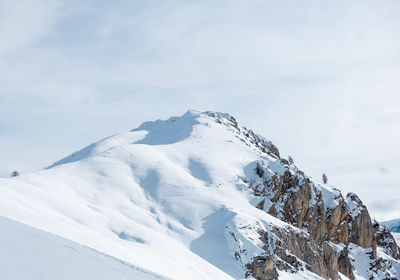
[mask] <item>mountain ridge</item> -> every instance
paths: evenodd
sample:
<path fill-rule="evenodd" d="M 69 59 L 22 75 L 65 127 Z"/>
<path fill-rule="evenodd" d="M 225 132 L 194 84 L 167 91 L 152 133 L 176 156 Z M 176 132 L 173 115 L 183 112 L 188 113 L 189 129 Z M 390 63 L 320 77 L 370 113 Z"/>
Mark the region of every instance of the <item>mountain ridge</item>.
<path fill-rule="evenodd" d="M 15 220 L 58 235 L 171 279 L 242 279 L 250 277 L 257 279 L 328 279 L 370 279 L 395 279 L 400 272 L 399 251 L 393 237 L 384 227 L 372 221 L 366 208 L 355 194 L 342 195 L 339 190 L 317 182 L 280 156 L 278 148 L 270 141 L 248 129 L 239 125 L 235 118 L 227 114 L 209 111 L 201 112 L 191 110 L 181 116 L 162 121 L 146 122 L 131 131 L 105 138 L 57 162 L 40 172 L 0 181 L 0 214 Z"/>

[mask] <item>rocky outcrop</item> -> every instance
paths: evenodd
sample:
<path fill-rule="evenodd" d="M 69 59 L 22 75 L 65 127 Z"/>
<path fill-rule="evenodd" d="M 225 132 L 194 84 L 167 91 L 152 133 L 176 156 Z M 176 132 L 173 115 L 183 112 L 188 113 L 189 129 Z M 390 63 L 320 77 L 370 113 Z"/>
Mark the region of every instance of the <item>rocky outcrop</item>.
<path fill-rule="evenodd" d="M 334 208 L 327 209 L 327 213 L 325 221 L 326 226 L 327 230 L 327 234 L 326 239 L 338 244 L 342 243 L 343 244 L 348 245 L 349 233 L 349 228 L 348 224 L 349 216 L 346 206 L 346 202 L 340 197 L 339 204 Z"/>
<path fill-rule="evenodd" d="M 289 229 L 275 228 L 273 230 L 278 240 L 275 245 L 276 245 L 274 253 L 283 261 L 286 263 L 286 266 L 291 268 L 291 270 L 297 270 L 301 267 L 301 263 L 306 263 L 305 269 L 307 269 L 327 279 L 338 280 L 338 254 L 327 241 L 321 246 L 307 234 L 304 232 L 298 232 Z"/>
<path fill-rule="evenodd" d="M 258 151 L 274 158 L 280 158 L 280 153 L 278 149 L 272 142 L 265 139 L 265 138 L 249 129 L 240 126 L 234 117 L 227 114 L 223 114 L 215 112 L 209 111 L 205 113 L 215 119 L 217 123 L 223 124 L 224 125 L 233 132 L 235 136 L 248 146 L 253 148 Z M 286 161 L 285 159 L 281 159 Z"/>
<path fill-rule="evenodd" d="M 395 240 L 391 233 L 387 230 L 387 228 L 383 226 L 376 222 L 373 225 L 377 242 L 377 245 L 382 248 L 384 252 L 395 259 L 400 260 L 400 249 L 397 245 Z"/>
<path fill-rule="evenodd" d="M 370 254 L 371 262 L 377 258 L 377 245 L 381 246 L 395 258 L 399 257 L 398 247 L 389 233 L 374 226 L 366 207 L 356 195 L 350 192 L 345 198 L 339 190 L 325 185 L 319 185 L 287 161 L 276 157 L 275 163 L 283 167 L 278 172 L 269 166 L 267 162 L 262 161 L 255 163 L 252 174 L 248 174 L 242 180 L 259 200 L 255 206 L 273 216 L 302 230 L 305 234 L 300 234 L 289 231 L 284 231 L 275 229 L 273 233 L 277 236 L 276 247 L 274 253 L 278 258 L 274 265 L 279 269 L 288 269 L 292 270 L 299 269 L 298 263 L 306 262 L 305 268 L 326 279 L 339 279 L 338 271 L 350 279 L 354 279 L 353 269 L 347 246 L 351 243 L 364 248 L 370 248 Z M 256 279 L 273 279 L 257 277 L 253 274 Z"/>
<path fill-rule="evenodd" d="M 351 279 L 354 279 L 353 269 L 349 255 L 348 249 L 346 246 L 340 253 L 338 260 L 338 271 L 344 275 Z"/>
<path fill-rule="evenodd" d="M 381 257 L 377 258 L 371 262 L 369 270 L 369 280 L 381 279 L 388 280 L 398 280 L 398 278 L 396 274 L 396 272 L 393 268 L 392 262 L 390 260 Z"/>
<path fill-rule="evenodd" d="M 353 193 L 349 193 L 347 196 L 347 203 L 346 203 L 349 214 L 348 224 L 350 229 L 349 234 L 349 242 L 360 246 L 363 248 L 372 248 L 372 258 L 376 258 L 376 240 L 375 233 L 370 216 L 366 207 L 358 197 Z"/>
<path fill-rule="evenodd" d="M 287 160 L 281 157 L 277 147 L 259 135 L 244 127 L 239 126 L 236 119 L 226 114 L 208 112 L 209 116 L 215 118 L 217 122 L 225 126 L 241 141 L 257 153 L 261 154 L 264 159 L 252 163 L 245 168 L 245 175 L 239 178 L 238 184 L 249 190 L 252 203 L 257 208 L 292 226 L 290 227 L 273 227 L 268 230 L 253 225 L 249 226 L 244 225 L 248 232 L 242 235 L 250 234 L 246 237 L 248 244 L 257 243 L 253 256 L 249 259 L 250 252 L 234 237 L 236 247 L 234 256 L 247 270 L 246 277 L 250 276 L 260 280 L 277 278 L 280 270 L 292 272 L 308 270 L 326 279 L 339 279 L 339 272 L 351 279 L 355 279 L 354 258 L 354 251 L 368 259 L 370 264 L 369 275 L 374 279 L 384 279 L 394 274 L 391 267 L 391 260 L 386 259 L 378 256 L 378 249 L 395 259 L 399 259 L 399 249 L 390 233 L 382 227 L 373 223 L 366 207 L 358 197 L 352 193 L 345 196 L 337 189 L 316 182 Z M 257 230 L 258 239 L 251 234 L 252 230 Z M 233 228 L 229 236 L 235 236 Z"/>
<path fill-rule="evenodd" d="M 274 260 L 274 256 L 273 255 L 270 255 L 266 256 L 258 256 L 254 257 L 252 262 L 246 265 L 247 271 L 245 276 L 247 277 L 251 276 L 257 279 L 267 279 L 274 280 L 278 279 L 278 273 L 275 266 Z"/>

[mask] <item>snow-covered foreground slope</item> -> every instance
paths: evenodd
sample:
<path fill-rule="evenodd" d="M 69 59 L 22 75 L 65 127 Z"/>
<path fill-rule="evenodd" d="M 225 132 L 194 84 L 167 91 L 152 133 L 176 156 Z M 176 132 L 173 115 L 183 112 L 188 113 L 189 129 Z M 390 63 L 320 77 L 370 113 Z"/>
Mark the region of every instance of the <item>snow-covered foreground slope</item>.
<path fill-rule="evenodd" d="M 327 216 L 328 221 L 340 231 L 347 220 L 353 228 L 370 217 L 354 194 L 344 199 L 339 191 L 313 181 L 295 167 L 279 157 L 279 152 L 271 143 L 243 127 L 239 127 L 235 119 L 225 114 L 208 112 L 204 113 L 190 111 L 182 116 L 163 121 L 148 122 L 129 132 L 103 139 L 35 174 L 22 175 L 11 179 L 0 179 L 0 215 L 73 241 L 165 278 L 178 279 L 240 279 L 253 276 L 259 279 L 272 279 L 279 275 L 279 279 L 322 279 L 314 273 L 338 277 L 338 268 L 330 267 L 326 257 L 330 256 L 333 260 L 343 253 L 344 246 L 338 244 L 342 235 L 330 240 L 322 235 L 317 238 L 306 220 L 306 214 L 301 214 L 301 225 L 298 219 L 299 212 L 293 212 L 293 221 L 285 216 L 287 201 L 291 206 L 306 198 L 307 206 L 302 201 L 300 205 L 308 214 L 311 222 Z M 366 236 L 360 244 L 365 247 L 374 246 L 372 236 Z M 283 186 L 278 193 L 275 189 L 265 193 L 271 181 L 271 187 Z M 302 250 L 308 250 L 312 257 L 303 258 L 301 254 Z M 312 220 L 310 209 L 315 209 L 316 215 L 323 215 Z M 338 212 L 340 225 L 336 225 L 333 218 Z M 351 268 L 351 264 L 344 263 L 344 270 Z M 285 249 L 285 239 L 290 246 Z M 370 232 L 373 227 L 369 221 Z M 303 196 L 296 198 L 297 193 Z"/>
<path fill-rule="evenodd" d="M 151 131 L 139 130 L 106 139 L 91 147 L 90 154 L 85 150 L 72 157 L 81 159 L 70 164 L 59 165 L 35 174 L 24 175 L 11 180 L 1 180 L 0 214 L 13 219 L 69 239 L 125 261 L 174 279 L 230 279 L 243 277 L 243 273 L 234 259 L 228 257 L 222 258 L 218 268 L 206 261 L 202 249 L 202 241 L 207 234 L 203 226 L 208 218 L 222 209 L 227 202 L 235 207 L 245 205 L 245 197 L 234 191 L 234 184 L 218 186 L 219 182 L 226 182 L 232 167 L 223 163 L 223 158 L 217 158 L 213 151 L 219 151 L 225 143 L 213 141 L 214 137 L 225 138 L 229 132 L 219 129 L 218 134 L 210 133 L 206 123 L 194 127 L 196 121 L 193 114 L 188 113 L 178 122 L 171 120 L 167 122 L 155 123 Z M 227 245 L 215 242 L 214 252 L 229 252 L 224 250 Z M 233 217 L 221 215 L 216 223 L 223 224 Z M 242 150 L 243 156 L 249 158 L 256 156 Z M 200 140 L 201 143 L 196 150 L 194 143 Z M 216 174 L 208 174 L 208 170 L 216 170 Z M 201 132 L 206 140 L 197 137 Z M 163 145 L 163 141 L 167 141 L 171 145 Z M 239 171 L 240 165 L 233 169 Z M 209 182 L 205 176 L 210 176 Z"/>
<path fill-rule="evenodd" d="M 0 217 L 0 274 L 2 280 L 38 279 L 43 280 L 72 280 L 85 280 L 89 279 L 104 280 L 121 280 L 132 279 L 155 280 L 167 279 L 148 271 L 143 270 L 91 249 L 73 242 L 54 235 L 2 217 Z"/>

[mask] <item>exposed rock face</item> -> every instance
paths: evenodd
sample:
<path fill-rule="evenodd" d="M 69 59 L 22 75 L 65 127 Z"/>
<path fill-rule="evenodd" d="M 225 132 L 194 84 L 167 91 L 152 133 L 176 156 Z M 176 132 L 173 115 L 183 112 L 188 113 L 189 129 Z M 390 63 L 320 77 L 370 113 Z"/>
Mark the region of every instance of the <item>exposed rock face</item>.
<path fill-rule="evenodd" d="M 270 255 L 268 256 L 258 256 L 254 258 L 252 263 L 247 264 L 248 274 L 247 272 L 246 277 L 250 276 L 250 275 L 257 279 L 269 279 L 273 280 L 278 279 L 278 275 L 274 262 L 274 256 Z"/>
<path fill-rule="evenodd" d="M 354 279 L 353 269 L 352 266 L 351 261 L 347 247 L 345 247 L 340 253 L 338 261 L 338 271 L 347 276 L 348 278 L 353 279 Z"/>
<path fill-rule="evenodd" d="M 380 257 L 380 258 L 375 259 L 370 265 L 370 273 L 369 280 L 379 279 L 390 280 L 398 280 L 398 277 L 396 276 L 396 272 L 394 271 L 392 263 L 388 259 L 384 259 Z"/>
<path fill-rule="evenodd" d="M 400 249 L 397 245 L 392 235 L 385 227 L 380 225 L 379 223 L 375 222 L 373 226 L 375 230 L 375 234 L 377 242 L 377 245 L 382 248 L 383 248 L 384 252 L 395 259 L 400 260 Z"/>
<path fill-rule="evenodd" d="M 377 245 L 385 248 L 389 255 L 399 259 L 399 250 L 391 234 L 379 226 L 373 226 L 368 210 L 359 198 L 354 193 L 349 193 L 345 198 L 338 190 L 325 185 L 319 185 L 285 160 L 277 158 L 275 163 L 283 166 L 280 172 L 273 172 L 266 162 L 256 162 L 253 174 L 247 174 L 248 178 L 242 179 L 252 191 L 254 196 L 259 198 L 256 207 L 302 230 L 304 234 L 300 234 L 290 230 L 284 231 L 275 229 L 273 233 L 276 237 L 275 249 L 272 253 L 276 255 L 275 266 L 280 270 L 297 270 L 302 268 L 307 269 L 326 279 L 339 279 L 338 271 L 349 278 L 354 279 L 353 269 L 347 246 L 351 243 L 364 248 L 371 248 L 371 262 L 377 258 Z M 258 270 L 251 275 L 257 279 L 273 279 L 261 274 Z M 305 267 L 300 263 L 307 263 Z"/>
<path fill-rule="evenodd" d="M 357 196 L 350 192 L 347 196 L 347 208 L 350 214 L 348 221 L 349 227 L 352 231 L 349 231 L 349 242 L 360 246 L 364 248 L 373 248 L 372 258 L 376 258 L 376 240 L 375 233 L 369 213 L 365 206 Z"/>
<path fill-rule="evenodd" d="M 313 240 L 309 235 L 304 232 L 299 233 L 289 229 L 283 230 L 275 227 L 274 232 L 278 239 L 274 253 L 283 261 L 286 262 L 286 266 L 294 270 L 301 268 L 301 263 L 299 260 L 303 261 L 307 264 L 304 268 L 309 270 L 325 278 L 334 280 L 338 280 L 338 255 L 337 253 L 328 242 L 324 242 L 321 248 L 318 243 Z"/>
<path fill-rule="evenodd" d="M 232 116 L 208 113 L 220 123 L 228 127 L 238 139 L 254 150 L 264 155 L 266 159 L 255 162 L 245 168 L 245 176 L 239 178 L 238 184 L 249 190 L 255 207 L 288 224 L 287 227 L 273 226 L 268 230 L 261 225 L 241 225 L 242 232 L 235 232 L 234 227 L 228 229 L 229 235 L 233 237 L 236 246 L 234 256 L 247 270 L 246 278 L 251 276 L 258 280 L 277 279 L 280 271 L 284 270 L 292 273 L 307 270 L 313 272 L 323 278 L 335 280 L 339 279 L 339 272 L 351 279 L 355 279 L 354 258 L 358 254 L 364 254 L 365 259 L 369 260 L 369 269 L 367 273 L 370 279 L 397 279 L 390 259 L 378 257 L 378 250 L 396 259 L 400 258 L 400 251 L 390 232 L 378 224 L 373 224 L 367 208 L 355 194 L 351 193 L 344 197 L 339 190 L 326 185 L 321 185 L 314 181 L 295 166 L 285 159 L 281 158 L 278 149 L 273 144 L 254 132 L 238 125 L 237 121 Z M 253 251 L 249 251 L 244 247 L 245 242 L 257 244 Z M 258 238 L 253 234 L 256 230 Z"/>

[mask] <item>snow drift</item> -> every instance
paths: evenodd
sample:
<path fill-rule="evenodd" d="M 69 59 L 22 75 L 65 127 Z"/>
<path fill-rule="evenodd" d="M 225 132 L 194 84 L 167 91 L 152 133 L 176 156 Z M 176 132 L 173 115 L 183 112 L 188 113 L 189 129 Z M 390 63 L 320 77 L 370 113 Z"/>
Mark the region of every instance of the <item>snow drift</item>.
<path fill-rule="evenodd" d="M 74 243 L 84 256 L 102 254 L 123 264 L 111 264 L 115 270 L 132 268 L 132 275 L 138 272 L 162 279 L 240 279 L 253 277 L 257 279 L 340 279 L 396 278 L 400 273 L 397 247 L 392 236 L 370 220 L 367 209 L 355 195 L 342 196 L 339 190 L 317 183 L 280 156 L 278 150 L 272 143 L 248 129 L 240 126 L 232 116 L 223 113 L 190 111 L 179 117 L 173 117 L 165 121 L 146 122 L 136 129 L 101 140 L 57 162 L 45 170 L 8 179 L 0 179 L 0 215 Z M 21 279 L 9 272 L 0 272 L 2 279 Z M 24 239 L 25 229 L 20 229 L 21 242 L 33 243 L 37 241 Z M 63 255 L 63 248 L 55 246 L 52 250 Z M 64 264 L 73 267 L 73 256 Z M 46 256 L 39 253 L 38 257 L 47 263 Z M 362 226 L 367 228 L 363 234 L 357 231 Z M 326 224 L 326 228 L 318 229 L 318 223 Z M 15 244 L 15 250 L 24 251 Z M 304 250 L 310 253 L 304 256 Z"/>

